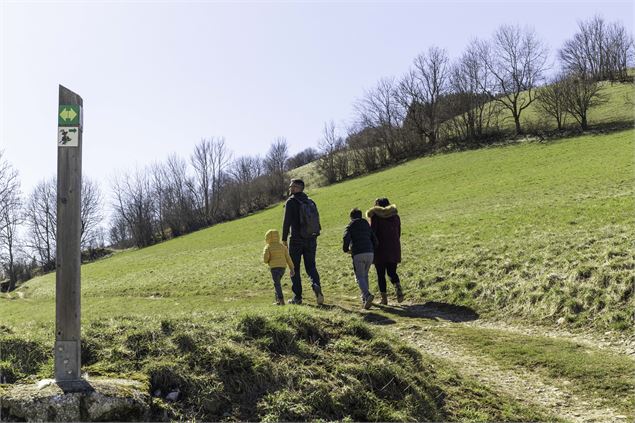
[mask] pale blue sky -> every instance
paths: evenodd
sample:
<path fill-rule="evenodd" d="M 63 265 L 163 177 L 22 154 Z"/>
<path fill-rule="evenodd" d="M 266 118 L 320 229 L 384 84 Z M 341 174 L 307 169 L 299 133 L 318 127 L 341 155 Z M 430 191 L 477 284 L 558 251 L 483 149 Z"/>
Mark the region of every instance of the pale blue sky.
<path fill-rule="evenodd" d="M 264 154 L 274 137 L 286 136 L 293 153 L 317 144 L 324 122 L 332 119 L 343 128 L 353 117 L 353 102 L 382 77 L 404 74 L 416 55 L 433 45 L 446 48 L 453 59 L 457 57 L 473 37 L 488 38 L 499 25 L 507 23 L 530 25 L 551 48 L 552 55 L 577 30 L 577 22 L 599 13 L 608 21 L 619 20 L 633 32 L 633 2 L 548 1 L 540 2 L 413 2 L 285 3 L 139 2 L 44 2 L 0 0 L 0 148 L 19 170 L 25 192 L 41 179 L 55 174 L 58 83 L 78 92 L 84 99 L 84 174 L 101 182 L 105 196 L 110 197 L 108 179 L 116 169 L 128 169 L 164 159 L 173 151 L 187 158 L 201 137 L 224 136 L 235 154 Z"/>

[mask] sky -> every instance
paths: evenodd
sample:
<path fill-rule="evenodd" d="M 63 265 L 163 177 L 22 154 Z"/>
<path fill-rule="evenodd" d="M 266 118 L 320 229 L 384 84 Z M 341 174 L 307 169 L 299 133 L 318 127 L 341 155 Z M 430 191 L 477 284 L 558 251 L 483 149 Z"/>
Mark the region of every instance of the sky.
<path fill-rule="evenodd" d="M 354 120 L 354 103 L 382 77 L 400 76 L 407 71 L 415 57 L 432 46 L 444 47 L 452 60 L 458 57 L 473 38 L 487 39 L 502 23 L 531 27 L 549 47 L 554 59 L 558 48 L 576 32 L 578 23 L 600 13 L 608 22 L 619 21 L 633 33 L 633 2 L 580 1 L 402 2 L 309 2 L 98 1 L 0 1 L 0 148 L 9 162 L 19 170 L 23 193 L 28 193 L 41 180 L 56 175 L 58 90 L 59 83 L 81 95 L 84 103 L 83 175 L 100 183 L 107 204 L 111 198 L 110 181 L 115 173 L 145 166 L 176 153 L 187 159 L 201 138 L 224 136 L 234 156 L 264 154 L 275 137 L 286 137 L 292 155 L 308 147 L 316 147 L 325 122 L 333 120 L 341 131 Z"/>

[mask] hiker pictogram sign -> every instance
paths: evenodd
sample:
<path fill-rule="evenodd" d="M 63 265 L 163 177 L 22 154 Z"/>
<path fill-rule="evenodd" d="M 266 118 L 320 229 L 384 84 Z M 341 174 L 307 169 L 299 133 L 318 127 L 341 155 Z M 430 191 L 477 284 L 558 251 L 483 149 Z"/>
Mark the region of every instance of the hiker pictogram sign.
<path fill-rule="evenodd" d="M 58 147 L 78 147 L 79 143 L 79 127 L 58 127 Z"/>

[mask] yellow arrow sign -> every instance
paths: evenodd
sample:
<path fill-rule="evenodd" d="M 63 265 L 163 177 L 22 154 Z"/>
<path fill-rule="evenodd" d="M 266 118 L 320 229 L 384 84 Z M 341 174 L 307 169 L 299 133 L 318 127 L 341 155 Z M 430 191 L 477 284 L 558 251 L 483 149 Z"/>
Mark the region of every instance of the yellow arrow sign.
<path fill-rule="evenodd" d="M 63 120 L 68 121 L 72 121 L 77 115 L 77 113 L 71 108 L 65 108 L 60 112 L 60 116 Z"/>

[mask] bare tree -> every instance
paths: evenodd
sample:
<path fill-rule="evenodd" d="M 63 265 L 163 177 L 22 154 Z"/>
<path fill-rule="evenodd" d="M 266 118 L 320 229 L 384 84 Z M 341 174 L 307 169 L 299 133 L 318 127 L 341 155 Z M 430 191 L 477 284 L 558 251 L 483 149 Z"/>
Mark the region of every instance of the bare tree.
<path fill-rule="evenodd" d="M 100 232 L 101 224 L 103 217 L 103 203 L 101 191 L 98 184 L 94 181 L 88 178 L 82 178 L 81 209 L 80 215 L 81 223 L 81 239 L 80 244 L 82 248 L 87 248 L 96 246 Z"/>
<path fill-rule="evenodd" d="M 336 134 L 336 127 L 334 121 L 329 122 L 324 124 L 323 135 L 319 142 L 320 159 L 318 161 L 318 170 L 325 178 L 329 184 L 337 181 L 338 177 L 337 154 L 344 154 L 345 143 L 343 139 Z"/>
<path fill-rule="evenodd" d="M 288 145 L 287 140 L 283 137 L 277 137 L 272 143 L 264 161 L 265 168 L 270 180 L 271 193 L 274 198 L 278 199 L 285 196 L 287 184 L 287 176 L 285 171 L 286 167 L 286 162 L 289 156 L 288 153 Z"/>
<path fill-rule="evenodd" d="M 229 171 L 235 183 L 231 192 L 233 196 L 233 206 L 237 216 L 253 211 L 255 207 L 254 197 L 258 195 L 256 188 L 252 186 L 254 181 L 262 175 L 262 160 L 258 157 L 243 156 L 236 159 L 233 163 Z"/>
<path fill-rule="evenodd" d="M 18 173 L 4 157 L 4 152 L 0 150 L 0 215 L 4 215 L 6 209 L 13 207 L 15 202 L 19 200 L 20 182 L 19 184 Z M 0 229 L 2 229 L 2 225 L 0 222 Z"/>
<path fill-rule="evenodd" d="M 211 140 L 210 158 L 212 174 L 211 193 L 211 216 L 213 220 L 217 220 L 223 193 L 223 184 L 227 179 L 227 172 L 232 160 L 232 154 L 226 144 L 224 137 L 220 137 Z"/>
<path fill-rule="evenodd" d="M 132 236 L 129 230 L 129 228 L 126 222 L 121 215 L 115 214 L 111 222 L 109 233 L 109 240 L 111 245 L 116 248 L 128 248 L 134 245 L 132 241 Z"/>
<path fill-rule="evenodd" d="M 565 110 L 575 118 L 582 130 L 588 129 L 588 110 L 606 102 L 607 98 L 602 93 L 602 87 L 598 81 L 580 75 L 569 77 L 564 84 L 564 103 Z"/>
<path fill-rule="evenodd" d="M 35 253 L 38 257 L 38 261 L 44 270 L 52 270 L 55 266 L 56 244 L 56 220 L 57 212 L 56 193 L 57 185 L 55 177 L 42 181 L 36 185 L 31 193 L 26 205 L 25 216 L 28 233 L 28 237 L 25 243 L 26 247 Z"/>
<path fill-rule="evenodd" d="M 446 50 L 438 47 L 430 47 L 428 51 L 417 56 L 414 61 L 413 67 L 399 83 L 398 97 L 403 107 L 408 111 L 406 119 L 419 133 L 425 136 L 431 145 L 436 145 L 438 137 L 440 125 L 444 118 L 441 107 L 441 100 L 449 91 L 449 60 Z"/>
<path fill-rule="evenodd" d="M 566 90 L 567 81 L 566 76 L 560 75 L 551 80 L 549 84 L 541 88 L 538 98 L 538 104 L 543 113 L 555 119 L 557 124 L 557 128 L 559 131 L 563 129 L 563 126 L 566 120 L 567 110 L 567 103 L 566 99 L 567 89 Z"/>
<path fill-rule="evenodd" d="M 346 158 L 346 172 L 355 175 L 367 173 L 376 170 L 386 163 L 385 157 L 381 155 L 384 150 L 374 147 L 374 141 L 377 137 L 375 128 L 365 128 L 357 131 L 353 128 L 349 128 L 349 133 L 346 140 L 347 145 L 347 149 L 338 155 Z M 344 171 L 341 164 L 336 161 L 338 174 L 339 175 Z M 343 179 L 346 175 L 337 178 Z"/>
<path fill-rule="evenodd" d="M 585 79 L 606 80 L 627 79 L 628 64 L 632 63 L 633 55 L 633 38 L 622 24 L 618 23 L 607 24 L 601 16 L 597 15 L 592 18 L 578 23 L 579 30 L 571 39 L 566 41 L 559 51 L 559 57 L 566 72 L 572 74 L 578 75 Z"/>
<path fill-rule="evenodd" d="M 632 34 L 629 34 L 626 28 L 621 23 L 615 22 L 608 27 L 607 42 L 607 49 L 606 56 L 608 79 L 613 81 L 619 80 L 632 82 L 628 75 L 628 68 L 633 65 L 635 53 L 635 46 Z"/>
<path fill-rule="evenodd" d="M 17 196 L 15 201 L 11 201 L 9 207 L 4 208 L 0 217 L 0 259 L 2 259 L 5 272 L 9 279 L 8 291 L 14 290 L 16 285 L 18 276 L 16 270 L 17 249 L 19 248 L 17 231 L 19 226 L 23 220 L 20 200 Z"/>
<path fill-rule="evenodd" d="M 155 215 L 151 184 L 147 172 L 138 169 L 132 174 L 127 172 L 123 174 L 114 176 L 112 185 L 114 196 L 113 208 L 116 220 L 124 221 L 135 245 L 139 247 L 144 247 L 150 245 L 154 242 L 155 226 L 154 215 Z"/>
<path fill-rule="evenodd" d="M 207 224 L 211 223 L 211 208 L 209 203 L 211 191 L 211 182 L 213 178 L 212 149 L 213 151 L 212 145 L 213 139 L 207 139 L 203 138 L 195 147 L 191 157 L 191 163 L 195 171 L 195 178 L 199 192 L 199 196 L 202 201 L 204 217 Z"/>
<path fill-rule="evenodd" d="M 167 224 L 167 217 L 170 212 L 169 207 L 170 183 L 166 166 L 160 162 L 156 162 L 150 165 L 149 172 L 150 183 L 152 188 L 152 197 L 154 201 L 154 205 L 155 219 L 157 223 L 159 236 L 161 240 L 165 240 L 169 238 L 170 234 Z M 125 230 L 122 230 L 121 218 L 111 228 L 111 239 L 114 239 L 113 243 L 118 244 L 125 243 Z"/>
<path fill-rule="evenodd" d="M 450 73 L 450 84 L 453 94 L 452 103 L 453 118 L 454 127 L 463 139 L 481 139 L 489 127 L 497 108 L 492 107 L 488 93 L 491 89 L 491 78 L 485 65 L 480 61 L 478 53 L 478 41 L 472 41 L 458 61 L 452 67 Z"/>
<path fill-rule="evenodd" d="M 520 119 L 522 111 L 529 107 L 536 98 L 536 89 L 543 77 L 543 73 L 546 68 L 547 48 L 538 38 L 534 31 L 529 29 L 522 29 L 518 26 L 502 25 L 495 33 L 490 43 L 479 42 L 479 59 L 485 64 L 494 84 L 493 88 L 482 86 L 492 99 L 500 103 L 503 107 L 511 112 L 515 125 L 516 134 L 523 134 Z"/>
<path fill-rule="evenodd" d="M 171 154 L 165 163 L 166 189 L 164 194 L 166 198 L 168 211 L 164 217 L 172 231 L 172 235 L 176 236 L 193 231 L 199 227 L 196 217 L 195 211 L 196 207 L 194 197 L 195 183 L 187 176 L 187 166 L 186 161 L 175 154 Z"/>
<path fill-rule="evenodd" d="M 203 139 L 195 147 L 195 149 L 190 159 L 195 171 L 195 185 L 198 192 L 197 197 L 200 200 L 206 224 L 213 223 L 217 218 L 221 201 L 222 183 L 226 178 L 225 174 L 231 164 L 231 159 L 232 155 L 227 146 L 224 137 L 210 137 L 212 138 Z"/>
<path fill-rule="evenodd" d="M 56 177 L 37 183 L 28 199 L 24 212 L 24 218 L 29 235 L 25 241 L 25 246 L 39 257 L 39 264 L 46 270 L 52 270 L 55 264 L 57 225 L 57 186 Z M 103 206 L 102 195 L 97 183 L 88 178 L 83 178 L 81 190 L 80 221 L 81 219 L 80 244 L 82 248 L 88 248 L 94 245 L 99 228 L 103 219 Z"/>
<path fill-rule="evenodd" d="M 292 156 L 287 160 L 286 165 L 286 170 L 289 171 L 300 167 L 310 163 L 318 159 L 319 157 L 319 153 L 315 148 L 309 147 Z"/>
<path fill-rule="evenodd" d="M 17 280 L 17 276 L 15 267 L 16 261 L 17 235 L 17 229 L 22 221 L 20 191 L 20 185 L 18 177 L 18 173 L 3 156 L 3 152 L 0 150 L 0 259 L 2 260 L 4 270 L 9 279 L 8 291 L 12 291 L 15 287 Z"/>
<path fill-rule="evenodd" d="M 393 78 L 382 78 L 374 89 L 366 91 L 363 98 L 357 101 L 354 106 L 357 117 L 357 126 L 361 128 L 373 128 L 376 138 L 372 148 L 383 148 L 387 150 L 388 156 L 391 161 L 396 161 L 403 158 L 403 143 L 401 127 L 405 118 L 406 110 L 403 102 L 399 101 L 397 84 Z"/>

